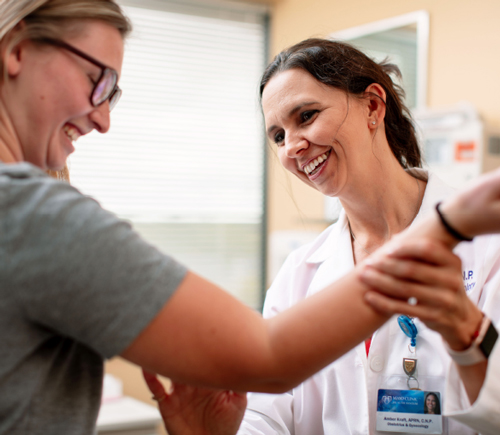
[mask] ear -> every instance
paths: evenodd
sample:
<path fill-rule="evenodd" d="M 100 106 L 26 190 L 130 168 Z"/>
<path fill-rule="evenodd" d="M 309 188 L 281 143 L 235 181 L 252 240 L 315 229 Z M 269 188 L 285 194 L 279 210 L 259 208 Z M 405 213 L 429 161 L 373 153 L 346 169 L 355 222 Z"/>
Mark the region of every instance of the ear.
<path fill-rule="evenodd" d="M 376 129 L 383 121 L 385 117 L 386 109 L 386 94 L 382 86 L 376 83 L 373 83 L 367 87 L 365 91 L 364 96 L 367 102 L 368 112 L 367 111 L 368 117 L 368 125 L 370 129 Z"/>
<path fill-rule="evenodd" d="M 5 50 L 2 54 L 2 58 L 4 59 L 5 70 L 9 77 L 14 77 L 18 75 L 21 69 L 21 62 L 23 58 L 24 54 L 24 50 L 26 45 L 26 41 L 22 41 L 14 45 L 8 55 L 6 55 Z M 26 25 L 23 20 L 16 25 L 7 38 L 6 44 L 3 45 L 4 47 L 9 45 L 9 42 L 25 29 Z"/>
<path fill-rule="evenodd" d="M 13 78 L 17 76 L 21 70 L 22 62 L 24 51 L 22 46 L 19 44 L 12 48 L 12 49 L 8 54 L 5 59 L 6 71 L 9 77 Z"/>

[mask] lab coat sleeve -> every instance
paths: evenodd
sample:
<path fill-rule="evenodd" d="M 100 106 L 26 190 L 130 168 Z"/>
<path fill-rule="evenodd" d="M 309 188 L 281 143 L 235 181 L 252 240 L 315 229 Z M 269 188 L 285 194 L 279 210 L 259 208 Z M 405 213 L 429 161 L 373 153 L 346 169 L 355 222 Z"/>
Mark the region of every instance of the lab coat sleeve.
<path fill-rule="evenodd" d="M 455 364 L 451 362 L 447 379 L 446 394 L 447 399 L 444 406 L 445 415 L 466 425 L 483 435 L 500 435 L 500 344 L 498 340 L 489 357 L 487 373 L 484 383 L 477 400 L 471 405 Z M 488 252 L 485 258 L 484 268 L 489 271 L 487 278 L 483 286 L 483 292 L 478 305 L 483 312 L 490 317 L 498 331 L 500 323 L 500 245 L 498 236 L 492 236 L 488 248 Z"/>
<path fill-rule="evenodd" d="M 447 389 L 447 397 L 455 397 L 460 396 L 464 398 L 461 403 L 447 401 L 445 408 L 445 414 L 450 417 L 468 426 L 483 435 L 498 435 L 500 432 L 500 344 L 497 342 L 489 359 L 486 378 L 478 398 L 472 406 L 466 398 L 466 394 L 463 385 L 460 381 L 447 384 L 450 387 L 458 387 L 461 391 L 451 388 Z M 459 381 L 459 374 L 454 364 L 452 364 L 449 377 Z M 446 406 L 449 402 L 450 406 Z"/>

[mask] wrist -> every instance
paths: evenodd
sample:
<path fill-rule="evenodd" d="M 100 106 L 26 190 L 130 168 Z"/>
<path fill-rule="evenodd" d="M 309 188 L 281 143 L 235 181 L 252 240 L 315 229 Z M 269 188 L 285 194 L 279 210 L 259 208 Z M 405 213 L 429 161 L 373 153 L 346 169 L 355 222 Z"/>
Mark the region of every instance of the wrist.
<path fill-rule="evenodd" d="M 474 341 L 478 336 L 484 316 L 482 312 L 474 306 L 474 309 L 467 320 L 460 322 L 454 332 L 449 338 L 443 337 L 445 340 L 449 349 L 460 352 L 470 348 Z"/>
<path fill-rule="evenodd" d="M 429 237 L 434 239 L 442 243 L 451 250 L 460 242 L 450 234 L 443 225 L 436 211 L 428 215 L 425 221 L 422 221 L 422 226 L 418 234 L 419 237 Z"/>
<path fill-rule="evenodd" d="M 498 333 L 492 322 L 487 316 L 483 316 L 480 326 L 477 332 L 477 337 L 474 338 L 471 344 L 467 349 L 459 351 L 451 349 L 445 341 L 445 347 L 449 354 L 456 364 L 463 366 L 467 366 L 474 365 L 487 360 L 498 338 Z"/>
<path fill-rule="evenodd" d="M 466 212 L 470 208 L 470 204 L 464 204 L 460 197 L 456 197 L 440 203 L 439 209 L 441 216 L 437 216 L 446 221 L 441 223 L 443 227 L 449 234 L 452 237 L 456 240 L 456 244 L 462 241 L 471 241 L 473 237 L 477 235 L 474 231 L 470 221 L 471 214 Z"/>

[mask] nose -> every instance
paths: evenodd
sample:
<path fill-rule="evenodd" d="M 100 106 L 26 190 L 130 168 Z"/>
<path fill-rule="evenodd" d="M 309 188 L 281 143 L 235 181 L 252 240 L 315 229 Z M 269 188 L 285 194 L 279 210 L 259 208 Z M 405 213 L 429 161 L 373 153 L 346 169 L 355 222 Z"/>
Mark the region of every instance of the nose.
<path fill-rule="evenodd" d="M 91 112 L 89 116 L 94 125 L 95 130 L 96 130 L 100 133 L 105 133 L 109 131 L 110 125 L 110 118 L 109 105 L 108 101 L 106 101 L 97 107 Z"/>
<path fill-rule="evenodd" d="M 287 157 L 292 158 L 298 157 L 302 151 L 306 150 L 309 146 L 309 142 L 304 137 L 297 135 L 294 136 L 288 135 L 285 140 L 285 152 Z"/>

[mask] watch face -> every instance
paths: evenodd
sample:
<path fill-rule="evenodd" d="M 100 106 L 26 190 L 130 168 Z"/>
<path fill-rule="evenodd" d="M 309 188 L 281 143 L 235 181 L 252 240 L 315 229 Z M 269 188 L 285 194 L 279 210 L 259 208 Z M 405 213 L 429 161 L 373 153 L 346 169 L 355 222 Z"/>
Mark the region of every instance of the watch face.
<path fill-rule="evenodd" d="M 488 329 L 482 341 L 479 345 L 479 347 L 486 358 L 488 358 L 498 338 L 498 333 L 492 322 L 490 322 Z"/>

